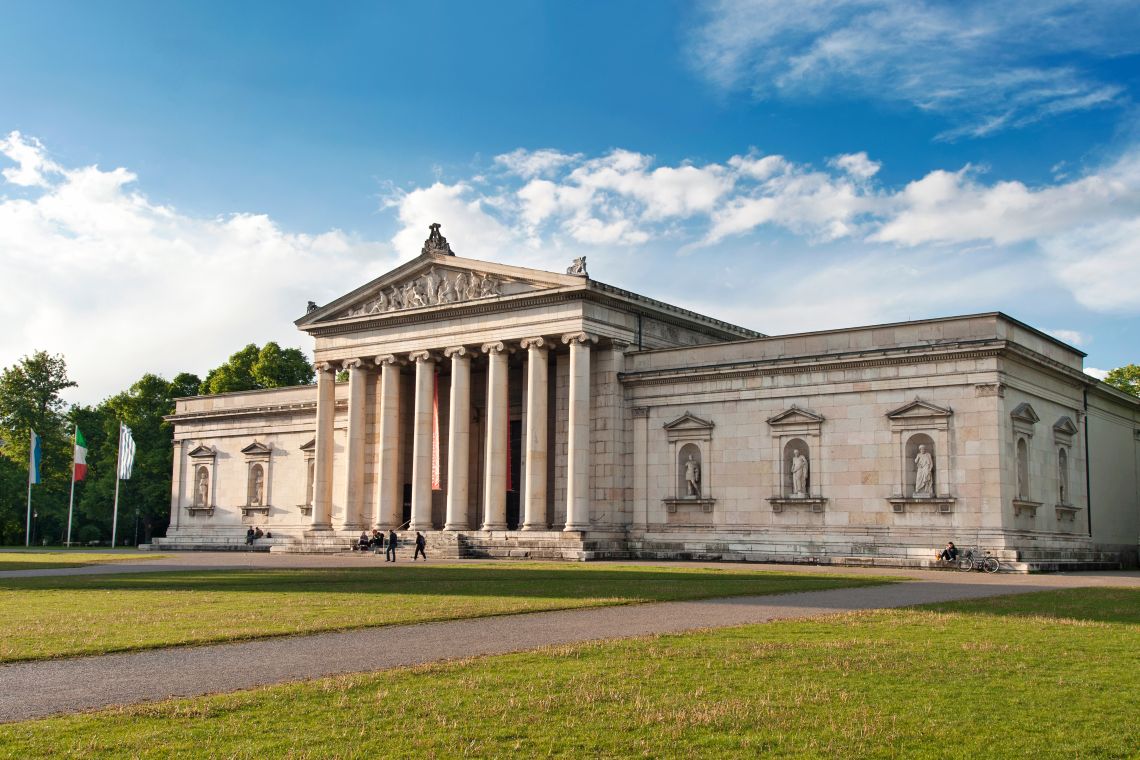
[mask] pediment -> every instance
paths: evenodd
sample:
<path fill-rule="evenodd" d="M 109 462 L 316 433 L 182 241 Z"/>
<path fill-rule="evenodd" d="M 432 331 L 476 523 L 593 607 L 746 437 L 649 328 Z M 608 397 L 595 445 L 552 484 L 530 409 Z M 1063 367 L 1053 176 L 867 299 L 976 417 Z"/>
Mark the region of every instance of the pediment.
<path fill-rule="evenodd" d="M 1071 436 L 1076 434 L 1079 431 L 1077 425 L 1067 416 L 1061 416 L 1053 426 L 1054 432 L 1063 435 Z"/>
<path fill-rule="evenodd" d="M 188 454 L 189 457 L 198 459 L 211 458 L 216 455 L 216 451 L 213 447 L 201 444 L 192 449 Z"/>
<path fill-rule="evenodd" d="M 784 426 L 808 424 L 818 424 L 823 422 L 825 417 L 793 405 L 792 407 L 766 420 L 770 426 Z"/>
<path fill-rule="evenodd" d="M 1023 402 L 1011 411 L 1010 416 L 1014 419 L 1030 424 L 1034 424 L 1041 420 L 1039 416 L 1028 402 Z"/>
<path fill-rule="evenodd" d="M 716 424 L 687 412 L 685 414 L 667 423 L 663 426 L 665 430 L 671 431 L 694 430 L 711 430 Z"/>
<path fill-rule="evenodd" d="M 300 447 L 300 451 L 307 453 L 315 452 L 316 444 L 315 438 L 312 438 L 307 442 Z"/>
<path fill-rule="evenodd" d="M 548 289 L 583 285 L 587 280 L 584 275 L 563 274 L 470 259 L 444 253 L 439 246 L 430 247 L 425 243 L 424 252 L 418 257 L 322 307 L 314 307 L 295 323 L 303 329 L 316 325 L 352 319 L 379 318 L 399 312 L 435 309 L 528 294 Z"/>
<path fill-rule="evenodd" d="M 270 447 L 255 440 L 254 442 L 241 449 L 241 453 L 247 455 L 268 455 L 272 452 Z"/>
<path fill-rule="evenodd" d="M 887 413 L 887 417 L 893 420 L 902 420 L 919 418 L 948 417 L 953 414 L 952 409 L 946 407 L 942 407 L 915 397 L 914 400 Z"/>

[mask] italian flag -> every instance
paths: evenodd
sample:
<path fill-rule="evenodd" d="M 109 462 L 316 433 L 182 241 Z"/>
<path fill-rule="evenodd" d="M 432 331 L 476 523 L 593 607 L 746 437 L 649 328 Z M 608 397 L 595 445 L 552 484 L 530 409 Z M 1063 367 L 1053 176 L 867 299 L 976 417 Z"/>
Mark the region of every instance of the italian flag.
<path fill-rule="evenodd" d="M 80 430 L 76 428 L 75 436 L 74 457 L 74 481 L 80 481 L 85 479 L 87 470 L 87 444 Z"/>

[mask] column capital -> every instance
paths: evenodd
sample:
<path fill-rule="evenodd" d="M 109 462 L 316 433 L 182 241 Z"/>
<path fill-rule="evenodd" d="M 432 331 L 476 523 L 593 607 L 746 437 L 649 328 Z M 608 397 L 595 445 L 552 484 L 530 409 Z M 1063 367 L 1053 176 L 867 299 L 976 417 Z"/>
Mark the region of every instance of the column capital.
<path fill-rule="evenodd" d="M 353 358 L 342 361 L 342 370 L 358 369 L 363 366 L 364 362 L 361 358 Z"/>
<path fill-rule="evenodd" d="M 438 358 L 436 354 L 428 350 L 421 350 L 408 353 L 409 360 L 416 363 L 433 362 Z"/>
<path fill-rule="evenodd" d="M 598 337 L 583 331 L 570 333 L 563 334 L 561 338 L 562 343 L 567 344 L 577 343 L 582 344 L 597 343 Z"/>
<path fill-rule="evenodd" d="M 647 406 L 636 406 L 631 408 L 632 418 L 648 418 L 650 413 L 650 408 Z"/>
<path fill-rule="evenodd" d="M 385 355 L 378 355 L 374 357 L 374 363 L 379 366 L 390 365 L 399 366 L 405 364 L 405 361 L 399 357 L 393 354 L 387 354 Z"/>
<path fill-rule="evenodd" d="M 314 369 L 318 372 L 325 372 L 334 373 L 340 370 L 340 362 L 329 362 L 317 362 Z"/>
<path fill-rule="evenodd" d="M 549 345 L 550 341 L 541 336 L 524 338 L 520 342 L 521 349 L 528 350 L 532 348 L 539 349 L 546 349 Z"/>
<path fill-rule="evenodd" d="M 491 354 L 497 354 L 509 351 L 503 341 L 499 341 L 484 343 L 481 347 L 482 353 Z"/>
<path fill-rule="evenodd" d="M 444 349 L 443 353 L 445 357 L 450 358 L 467 356 L 470 352 L 465 346 L 456 346 L 454 347 L 449 347 Z"/>

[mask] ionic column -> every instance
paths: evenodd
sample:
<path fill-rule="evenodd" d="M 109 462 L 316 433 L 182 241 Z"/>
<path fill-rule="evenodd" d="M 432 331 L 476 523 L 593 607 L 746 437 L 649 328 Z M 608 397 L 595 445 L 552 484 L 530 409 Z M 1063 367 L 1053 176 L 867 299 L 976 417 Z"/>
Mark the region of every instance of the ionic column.
<path fill-rule="evenodd" d="M 409 359 L 415 362 L 416 370 L 413 431 L 412 488 L 410 530 L 431 530 L 432 471 L 432 425 L 435 366 L 435 355 L 427 351 L 409 353 Z"/>
<path fill-rule="evenodd" d="M 546 530 L 547 470 L 547 399 L 548 367 L 546 342 L 541 336 L 522 340 L 521 347 L 527 350 L 527 402 L 524 517 L 523 530 Z"/>
<path fill-rule="evenodd" d="M 379 477 L 377 485 L 377 513 L 375 527 L 379 529 L 396 529 L 402 521 L 402 485 L 399 479 L 400 455 L 399 437 L 400 389 L 400 368 L 403 362 L 394 355 L 382 355 L 375 358 L 375 363 L 381 367 L 381 380 L 379 418 L 380 425 L 379 438 Z"/>
<path fill-rule="evenodd" d="M 464 346 L 445 349 L 444 354 L 451 359 L 451 374 L 447 484 L 447 498 L 445 530 L 468 530 L 470 447 L 470 379 L 471 375 L 470 356 Z"/>
<path fill-rule="evenodd" d="M 365 388 L 366 370 L 361 359 L 355 358 L 343 362 L 342 368 L 349 372 L 349 389 L 346 443 L 346 474 L 344 490 L 344 514 L 343 523 L 340 527 L 344 530 L 357 530 L 362 527 L 364 464 L 365 436 Z"/>
<path fill-rule="evenodd" d="M 317 414 L 315 440 L 315 463 L 313 504 L 310 529 L 315 530 L 331 530 L 332 496 L 332 481 L 334 442 L 335 390 L 335 366 L 326 362 L 317 366 Z"/>
<path fill-rule="evenodd" d="M 589 528 L 590 407 L 590 343 L 597 339 L 584 332 L 562 335 L 563 343 L 568 344 L 570 349 L 569 375 L 567 488 L 566 520 L 565 531 L 582 531 Z"/>
<path fill-rule="evenodd" d="M 507 355 L 503 342 L 494 342 L 482 345 L 482 351 L 488 355 L 486 428 L 484 499 L 485 515 L 482 530 L 503 530 L 507 528 L 506 515 L 507 451 L 508 441 L 508 374 Z"/>

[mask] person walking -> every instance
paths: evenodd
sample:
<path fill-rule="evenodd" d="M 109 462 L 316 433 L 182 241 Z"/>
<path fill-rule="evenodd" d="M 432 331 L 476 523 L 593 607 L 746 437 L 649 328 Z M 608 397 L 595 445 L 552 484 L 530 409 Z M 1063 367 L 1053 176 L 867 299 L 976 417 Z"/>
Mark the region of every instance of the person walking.
<path fill-rule="evenodd" d="M 391 530 L 388 535 L 388 542 L 385 554 L 387 563 L 387 561 L 396 562 L 396 550 L 398 539 L 395 530 Z"/>
<path fill-rule="evenodd" d="M 417 531 L 415 541 L 415 552 L 413 558 L 413 562 L 418 557 L 422 556 L 425 562 L 427 560 L 425 550 L 426 542 L 425 538 L 421 532 Z"/>

